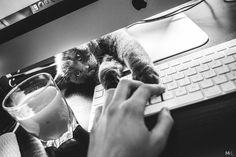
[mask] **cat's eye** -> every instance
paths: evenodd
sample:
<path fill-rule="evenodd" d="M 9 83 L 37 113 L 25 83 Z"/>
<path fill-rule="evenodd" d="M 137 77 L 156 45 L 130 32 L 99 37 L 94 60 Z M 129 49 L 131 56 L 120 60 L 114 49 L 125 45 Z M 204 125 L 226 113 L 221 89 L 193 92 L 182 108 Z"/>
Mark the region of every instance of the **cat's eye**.
<path fill-rule="evenodd" d="M 76 54 L 76 57 L 78 61 L 82 61 L 82 58 L 80 54 Z"/>

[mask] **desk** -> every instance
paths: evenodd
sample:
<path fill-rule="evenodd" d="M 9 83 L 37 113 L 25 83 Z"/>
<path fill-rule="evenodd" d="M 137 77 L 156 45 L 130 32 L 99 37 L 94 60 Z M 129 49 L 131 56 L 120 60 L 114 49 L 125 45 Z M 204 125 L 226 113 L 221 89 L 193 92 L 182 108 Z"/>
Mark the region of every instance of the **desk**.
<path fill-rule="evenodd" d="M 236 135 L 236 93 L 234 93 L 229 95 L 205 102 L 172 111 L 172 114 L 175 120 L 175 125 L 169 139 L 168 145 L 162 155 L 164 157 L 193 157 L 197 156 L 206 157 L 212 156 L 217 157 L 222 157 L 227 156 L 226 152 L 231 151 L 236 155 L 236 141 L 235 143 Z M 208 34 L 210 39 L 207 44 L 197 49 L 187 52 L 183 55 L 197 51 L 234 38 L 236 37 L 236 27 L 233 25 L 236 24 L 236 3 L 224 3 L 223 0 L 207 0 L 207 1 L 185 13 Z M 151 128 L 155 122 L 156 116 L 146 118 L 147 127 Z M 20 145 L 22 150 L 26 148 Z"/>
<path fill-rule="evenodd" d="M 189 156 L 193 157 L 197 156 L 206 157 L 212 156 L 217 157 L 222 157 L 227 156 L 225 151 L 233 151 L 236 155 L 236 141 L 235 143 L 236 135 L 236 101 L 235 97 L 236 93 L 230 95 L 201 103 L 195 105 L 172 111 L 172 114 L 175 120 L 175 125 L 169 140 L 168 145 L 162 156 L 180 157 Z M 208 0 L 205 2 L 187 12 L 186 15 L 192 19 L 197 24 L 209 35 L 209 42 L 204 46 L 186 53 L 191 53 L 227 41 L 236 37 L 236 3 L 226 3 L 221 0 Z M 147 119 L 149 125 L 154 118 L 151 117 Z"/>

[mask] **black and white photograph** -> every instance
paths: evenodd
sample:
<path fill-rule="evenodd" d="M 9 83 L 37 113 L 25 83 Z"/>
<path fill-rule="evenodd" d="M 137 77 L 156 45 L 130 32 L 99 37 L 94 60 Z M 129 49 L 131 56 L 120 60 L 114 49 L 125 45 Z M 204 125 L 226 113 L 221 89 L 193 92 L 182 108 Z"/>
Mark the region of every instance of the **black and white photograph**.
<path fill-rule="evenodd" d="M 178 0 L 174 2 L 170 0 L 95 0 L 76 2 L 77 1 L 47 0 L 16 2 L 15 6 L 8 4 L 5 0 L 0 3 L 0 7 L 10 7 L 0 12 L 0 77 L 0 157 L 63 157 L 67 156 L 76 157 L 134 157 L 206 157 L 210 156 L 219 157 L 234 157 L 236 153 L 236 29 L 236 1 L 212 0 Z M 9 18 L 17 16 L 14 21 L 10 22 Z"/>

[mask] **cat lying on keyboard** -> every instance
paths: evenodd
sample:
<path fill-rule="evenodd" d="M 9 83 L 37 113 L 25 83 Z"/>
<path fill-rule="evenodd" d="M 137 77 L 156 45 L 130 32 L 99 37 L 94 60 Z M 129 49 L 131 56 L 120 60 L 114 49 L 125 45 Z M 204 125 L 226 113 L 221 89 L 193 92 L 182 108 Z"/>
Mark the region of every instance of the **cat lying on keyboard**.
<path fill-rule="evenodd" d="M 122 71 L 127 67 L 131 70 L 133 79 L 142 81 L 146 83 L 158 83 L 158 75 L 153 68 L 153 64 L 145 51 L 141 45 L 127 33 L 124 29 L 122 29 L 115 32 L 106 35 L 98 39 L 94 40 L 75 48 L 70 49 L 55 56 L 55 60 L 57 67 L 57 73 L 55 79 L 60 89 L 65 90 L 65 96 L 70 94 L 68 88 L 78 86 L 77 90 L 84 90 L 81 92 L 86 92 L 85 89 L 90 90 L 89 87 L 94 88 L 95 85 L 101 83 L 105 89 L 114 88 L 116 87 L 118 83 L 121 76 Z"/>

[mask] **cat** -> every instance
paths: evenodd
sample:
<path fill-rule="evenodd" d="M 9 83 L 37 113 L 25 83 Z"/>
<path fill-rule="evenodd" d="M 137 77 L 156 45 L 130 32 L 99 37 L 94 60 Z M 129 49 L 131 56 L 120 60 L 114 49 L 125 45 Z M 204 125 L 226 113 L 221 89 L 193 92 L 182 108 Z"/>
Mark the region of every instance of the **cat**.
<path fill-rule="evenodd" d="M 88 91 L 93 91 L 93 89 L 97 84 L 101 83 L 105 89 L 114 88 L 116 87 L 123 72 L 126 67 L 131 71 L 132 77 L 135 80 L 139 80 L 146 83 L 159 83 L 158 75 L 151 60 L 146 52 L 140 44 L 134 38 L 129 35 L 125 29 L 121 29 L 103 36 L 97 39 L 88 42 L 79 46 L 60 53 L 55 56 L 56 69 L 56 73 L 55 79 L 60 89 L 70 91 L 69 88 L 73 89 L 77 86 L 77 91 L 83 92 L 89 94 L 93 94 Z"/>

